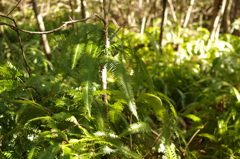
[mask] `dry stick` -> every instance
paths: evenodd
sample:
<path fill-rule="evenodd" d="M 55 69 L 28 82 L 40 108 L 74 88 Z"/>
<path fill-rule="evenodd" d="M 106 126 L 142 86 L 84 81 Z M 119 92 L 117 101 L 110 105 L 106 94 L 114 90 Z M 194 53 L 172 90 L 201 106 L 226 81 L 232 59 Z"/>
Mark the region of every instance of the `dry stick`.
<path fill-rule="evenodd" d="M 192 141 L 193 139 L 201 130 L 202 129 L 206 126 L 208 122 L 206 122 L 202 127 L 195 132 L 187 144 L 188 146 Z"/>

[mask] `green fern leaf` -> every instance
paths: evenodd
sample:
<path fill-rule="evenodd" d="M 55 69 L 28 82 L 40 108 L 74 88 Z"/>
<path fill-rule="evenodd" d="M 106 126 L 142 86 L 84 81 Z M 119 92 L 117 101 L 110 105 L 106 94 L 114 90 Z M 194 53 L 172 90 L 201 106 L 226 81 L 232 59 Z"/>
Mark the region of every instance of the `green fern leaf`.
<path fill-rule="evenodd" d="M 164 115 L 168 114 L 167 113 L 165 108 L 164 107 L 160 98 L 152 94 L 146 93 L 139 95 L 138 99 L 136 100 L 139 102 L 145 102 L 150 106 L 152 107 L 154 113 L 159 121 L 164 121 Z"/>
<path fill-rule="evenodd" d="M 17 85 L 17 82 L 13 80 L 0 80 L 0 93 L 4 91 L 10 91 L 15 89 Z"/>
<path fill-rule="evenodd" d="M 151 130 L 151 128 L 148 123 L 144 122 L 140 122 L 132 124 L 131 124 L 128 129 L 122 132 L 119 136 L 122 137 L 128 134 L 131 134 L 143 132 L 150 132 Z"/>
<path fill-rule="evenodd" d="M 128 78 L 127 72 L 123 64 L 115 59 L 108 57 L 107 59 L 109 62 L 110 70 L 112 74 L 116 80 L 124 98 L 126 101 L 129 108 L 133 114 L 137 119 L 138 121 L 138 116 L 136 108 L 136 106 L 134 98 L 134 93 L 133 93 L 129 77 Z"/>
<path fill-rule="evenodd" d="M 37 159 L 45 159 L 43 158 L 50 159 L 55 159 L 56 157 L 56 155 L 58 155 L 61 149 L 59 148 L 61 148 L 59 144 L 60 143 L 55 143 L 57 144 L 54 144 L 50 146 L 44 151 L 42 151 L 38 154 Z"/>
<path fill-rule="evenodd" d="M 74 47 L 72 57 L 72 64 L 71 68 L 74 69 L 76 66 L 81 54 L 85 49 L 85 44 L 78 44 Z"/>
<path fill-rule="evenodd" d="M 49 113 L 44 107 L 37 103 L 33 101 L 25 99 L 26 100 L 19 100 L 7 99 L 11 102 L 13 102 L 20 103 L 30 105 L 38 109 L 47 114 L 49 114 Z"/>

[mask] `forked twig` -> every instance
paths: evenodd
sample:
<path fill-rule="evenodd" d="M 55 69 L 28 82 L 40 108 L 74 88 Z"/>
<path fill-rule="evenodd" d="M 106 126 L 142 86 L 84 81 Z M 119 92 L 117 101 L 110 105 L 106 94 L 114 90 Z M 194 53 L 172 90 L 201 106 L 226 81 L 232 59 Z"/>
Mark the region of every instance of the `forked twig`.
<path fill-rule="evenodd" d="M 11 20 L 12 22 L 13 20 L 14 26 L 13 25 L 9 26 L 15 31 L 16 31 L 16 34 L 17 32 L 20 47 L 22 56 L 25 64 L 26 65 L 26 69 L 29 76 L 31 75 L 31 71 L 26 59 L 25 53 L 23 49 L 22 40 L 18 29 L 15 28 L 18 28 L 16 21 L 12 18 L 8 17 L 9 16 L 0 15 L 2 17 L 4 17 Z M 3 22 L 0 22 L 0 26 L 1 24 Z"/>
<path fill-rule="evenodd" d="M 96 17 L 102 21 L 104 24 L 105 22 L 105 20 L 101 17 L 95 13 L 94 14 L 86 18 L 78 20 L 74 20 L 63 22 L 63 24 L 59 27 L 49 31 L 39 32 L 34 31 L 30 31 L 19 28 L 18 27 L 7 23 L 1 22 L 0 21 L 0 25 L 5 25 L 16 31 L 17 30 L 27 33 L 32 34 L 49 34 L 60 30 L 65 27 L 69 24 L 70 24 L 86 21 L 92 19 Z M 13 20 L 13 19 L 3 15 L 0 15 L 2 17 L 3 17 Z"/>

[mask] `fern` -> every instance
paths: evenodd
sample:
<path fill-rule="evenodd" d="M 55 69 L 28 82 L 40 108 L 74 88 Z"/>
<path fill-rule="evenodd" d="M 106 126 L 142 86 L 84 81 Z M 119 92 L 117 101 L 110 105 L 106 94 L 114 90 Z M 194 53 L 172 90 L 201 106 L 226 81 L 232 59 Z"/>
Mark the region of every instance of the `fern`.
<path fill-rule="evenodd" d="M 110 57 L 106 59 L 110 62 L 108 63 L 110 63 L 108 67 L 109 67 L 110 71 L 114 77 L 119 86 L 122 93 L 123 97 L 126 101 L 129 108 L 133 114 L 137 119 L 138 121 L 138 116 L 136 108 L 136 105 L 134 100 L 134 96 L 130 81 L 126 70 L 123 64 L 120 62 Z"/>
<path fill-rule="evenodd" d="M 131 134 L 140 133 L 144 132 L 149 133 L 151 130 L 150 126 L 146 123 L 144 122 L 137 122 L 139 123 L 135 123 L 128 126 L 130 127 L 128 129 L 123 131 L 119 136 L 122 137 L 126 135 L 127 134 Z"/>

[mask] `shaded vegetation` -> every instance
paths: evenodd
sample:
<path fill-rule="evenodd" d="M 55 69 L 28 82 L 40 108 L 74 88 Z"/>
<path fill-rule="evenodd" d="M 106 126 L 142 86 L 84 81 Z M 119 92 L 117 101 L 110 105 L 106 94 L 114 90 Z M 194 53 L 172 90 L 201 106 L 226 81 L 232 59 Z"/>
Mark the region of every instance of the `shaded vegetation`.
<path fill-rule="evenodd" d="M 78 158 L 167 158 L 171 159 L 184 158 L 236 158 L 240 157 L 239 117 L 240 95 L 239 37 L 226 33 L 220 35 L 208 48 L 207 44 L 210 33 L 207 29 L 197 26 L 190 29 L 171 24 L 165 26 L 166 34 L 163 47 L 159 48 L 158 39 L 160 32 L 159 19 L 155 19 L 154 25 L 145 29 L 145 33 L 137 33 L 130 28 L 124 27 L 119 29 L 110 24 L 109 34 L 111 38 L 111 45 L 107 48 L 110 54 L 106 55 L 106 49 L 104 45 L 104 26 L 96 20 L 85 23 L 77 23 L 74 29 L 70 27 L 48 35 L 51 48 L 51 60 L 47 59 L 42 49 L 38 35 L 28 35 L 22 32 L 20 37 L 26 37 L 23 42 L 26 59 L 31 70 L 30 77 L 26 70 L 26 66 L 21 55 L 21 51 L 16 33 L 8 27 L 3 25 L 0 43 L 0 135 L 0 158 L 18 159 L 23 158 L 33 159 Z M 107 90 L 102 90 L 101 83 L 101 70 L 102 66 L 107 66 L 108 84 Z M 57 19 L 51 23 L 47 23 L 47 28 L 55 29 L 55 24 L 61 20 Z M 108 103 L 102 101 L 102 96 L 105 92 L 108 96 Z M 21 27 L 29 29 L 28 22 L 22 22 Z"/>

